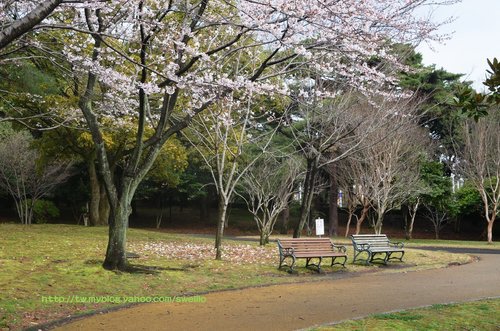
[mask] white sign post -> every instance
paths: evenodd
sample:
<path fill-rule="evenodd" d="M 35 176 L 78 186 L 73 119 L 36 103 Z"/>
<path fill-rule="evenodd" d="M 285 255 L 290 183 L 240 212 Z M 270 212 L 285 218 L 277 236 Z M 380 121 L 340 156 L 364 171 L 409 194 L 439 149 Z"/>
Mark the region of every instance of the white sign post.
<path fill-rule="evenodd" d="M 319 218 L 315 220 L 316 230 L 316 234 L 317 236 L 321 236 L 324 235 L 324 219 Z"/>

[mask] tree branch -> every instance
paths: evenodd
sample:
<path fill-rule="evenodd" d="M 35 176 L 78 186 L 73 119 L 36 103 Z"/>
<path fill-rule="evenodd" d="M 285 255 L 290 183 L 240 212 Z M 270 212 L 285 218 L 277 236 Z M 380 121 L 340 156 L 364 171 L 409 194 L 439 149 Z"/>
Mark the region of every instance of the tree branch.
<path fill-rule="evenodd" d="M 24 17 L 16 21 L 11 25 L 4 29 L 0 31 L 0 49 L 1 49 L 7 46 L 16 39 L 32 29 L 34 26 L 38 24 L 55 10 L 62 2 L 62 0 L 45 0 Z"/>

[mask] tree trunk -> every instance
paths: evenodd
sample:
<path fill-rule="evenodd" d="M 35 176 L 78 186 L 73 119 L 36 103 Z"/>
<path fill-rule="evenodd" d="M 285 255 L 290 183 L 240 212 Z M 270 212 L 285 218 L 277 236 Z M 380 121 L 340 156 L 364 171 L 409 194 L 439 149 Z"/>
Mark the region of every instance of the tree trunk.
<path fill-rule="evenodd" d="M 308 220 L 314 193 L 314 186 L 316 178 L 317 168 L 317 159 L 307 159 L 307 172 L 306 177 L 304 183 L 304 188 L 300 219 L 298 224 L 294 231 L 293 238 L 300 238 L 301 233 L 305 225 Z"/>
<path fill-rule="evenodd" d="M 330 165 L 329 179 L 330 183 L 329 198 L 329 235 L 330 237 L 338 235 L 338 228 L 339 224 L 338 213 L 338 184 L 336 178 L 336 167 L 335 163 Z"/>
<path fill-rule="evenodd" d="M 228 221 L 229 223 L 229 215 L 231 211 L 231 209 L 229 205 L 229 203 L 226 208 L 226 210 L 224 222 L 224 227 L 227 228 L 229 224 Z"/>
<path fill-rule="evenodd" d="M 287 205 L 283 211 L 282 210 L 281 216 L 282 222 L 281 227 L 280 234 L 287 234 L 288 232 L 289 219 L 290 213 L 289 204 L 287 204 Z"/>
<path fill-rule="evenodd" d="M 413 239 L 412 236 L 412 235 L 416 213 L 413 213 L 411 216 L 409 227 L 408 227 L 406 236 L 407 240 L 409 240 Z"/>
<path fill-rule="evenodd" d="M 362 213 L 360 217 L 357 221 L 356 226 L 356 230 L 355 235 L 360 234 L 361 230 L 361 226 L 365 219 L 367 218 L 369 210 L 369 204 L 365 202 L 365 203 L 363 206 L 363 208 Z"/>
<path fill-rule="evenodd" d="M 408 234 L 409 224 L 408 219 L 409 221 L 409 209 L 408 205 L 404 204 L 402 204 L 401 207 L 401 212 L 403 219 L 403 228 L 405 235 L 406 240 L 410 239 Z"/>
<path fill-rule="evenodd" d="M 16 39 L 32 29 L 36 25 L 38 24 L 55 10 L 62 2 L 62 0 L 46 0 L 41 2 L 33 9 L 20 19 L 17 20 L 0 31 L 0 49 L 1 49 L 7 46 Z"/>
<path fill-rule="evenodd" d="M 494 214 L 489 221 L 488 219 L 487 228 L 487 242 L 490 244 L 494 243 L 493 242 L 493 226 L 495 218 Z"/>
<path fill-rule="evenodd" d="M 260 234 L 260 246 L 263 246 L 269 243 L 269 236 L 270 234 L 267 229 L 262 229 L 262 230 Z"/>
<path fill-rule="evenodd" d="M 410 240 L 412 239 L 412 234 L 417 213 L 420 204 L 420 200 L 418 197 L 417 200 L 411 209 L 409 207 L 410 216 L 411 218 L 408 230 L 407 231 L 407 239 Z"/>
<path fill-rule="evenodd" d="M 131 194 L 127 192 L 122 192 L 122 196 L 119 203 L 116 204 L 115 210 L 112 210 L 110 220 L 108 245 L 105 259 L 103 265 L 104 268 L 110 270 L 126 270 L 128 266 L 126 255 L 126 234 L 128 226 L 128 219 L 131 213 L 131 205 L 130 207 Z"/>
<path fill-rule="evenodd" d="M 384 216 L 384 212 L 379 211 L 377 214 L 377 220 L 374 227 L 375 234 L 380 235 L 382 231 L 383 221 Z"/>
<path fill-rule="evenodd" d="M 219 210 L 217 222 L 217 229 L 215 242 L 216 254 L 216 260 L 220 260 L 222 259 L 222 255 L 221 246 L 224 230 L 225 221 L 226 217 L 227 209 L 227 205 L 228 205 L 225 200 L 221 195 L 219 198 L 219 207 L 218 205 Z"/>
<path fill-rule="evenodd" d="M 101 184 L 100 187 L 99 211 L 99 221 L 98 225 L 109 225 L 110 206 L 108 198 L 103 184 Z"/>
<path fill-rule="evenodd" d="M 349 210 L 349 214 L 346 226 L 345 237 L 347 238 L 349 233 L 350 225 L 353 215 L 354 214 L 350 211 Z"/>
<path fill-rule="evenodd" d="M 97 174 L 96 167 L 94 163 L 94 158 L 90 158 L 92 159 L 88 162 L 88 167 L 90 190 L 89 213 L 89 225 L 95 226 L 100 224 L 100 220 L 99 209 L 101 193 L 99 180 Z"/>

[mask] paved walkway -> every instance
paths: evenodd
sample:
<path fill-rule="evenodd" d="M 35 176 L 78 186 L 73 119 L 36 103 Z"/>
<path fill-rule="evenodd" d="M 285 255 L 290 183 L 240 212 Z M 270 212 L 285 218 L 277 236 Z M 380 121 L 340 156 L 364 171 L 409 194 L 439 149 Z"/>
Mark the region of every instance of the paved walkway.
<path fill-rule="evenodd" d="M 500 297 L 500 254 L 477 254 L 481 260 L 474 263 L 435 270 L 390 274 L 363 274 L 354 277 L 290 285 L 280 285 L 206 294 L 206 303 L 162 304 L 146 304 L 78 320 L 60 327 L 56 330 L 295 330 L 373 314 L 443 303 L 461 302 L 494 297 Z"/>

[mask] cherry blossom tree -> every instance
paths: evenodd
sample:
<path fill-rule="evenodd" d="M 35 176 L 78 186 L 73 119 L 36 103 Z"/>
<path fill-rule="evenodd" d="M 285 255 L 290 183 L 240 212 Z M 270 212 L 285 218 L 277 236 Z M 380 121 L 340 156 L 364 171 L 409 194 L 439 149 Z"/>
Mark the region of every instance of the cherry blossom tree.
<path fill-rule="evenodd" d="M 105 185 L 111 208 L 109 238 L 104 267 L 108 269 L 126 269 L 126 233 L 131 201 L 138 186 L 151 167 L 161 148 L 168 138 L 189 126 L 194 117 L 231 92 L 273 95 L 277 94 L 288 95 L 288 88 L 284 76 L 293 77 L 294 71 L 301 68 L 306 64 L 334 80 L 342 77 L 345 84 L 354 86 L 362 92 L 380 91 L 396 82 L 380 66 L 367 64 L 372 57 L 383 59 L 380 63 L 398 70 L 406 69 L 388 52 L 387 41 L 415 44 L 423 40 L 436 40 L 440 37 L 432 34 L 440 24 L 431 22 L 427 17 L 412 15 L 416 10 L 430 4 L 447 4 L 455 1 L 399 0 L 288 1 L 278 0 L 229 2 L 220 0 L 208 1 L 111 0 L 104 2 L 89 1 L 59 8 L 53 20 L 42 24 L 48 33 L 55 28 L 66 31 L 65 48 L 64 53 L 71 67 L 74 79 L 83 82 L 85 87 L 74 93 L 96 149 L 98 166 Z M 134 123 L 135 142 L 121 160 L 121 170 L 118 175 L 112 176 L 102 133 L 102 123 L 105 118 L 111 118 L 117 123 Z M 235 73 L 228 69 L 239 55 L 250 59 L 247 67 Z M 328 94 L 333 91 L 316 92 Z"/>
<path fill-rule="evenodd" d="M 227 215 L 229 204 L 235 196 L 238 184 L 266 149 L 272 140 L 274 131 L 262 130 L 255 130 L 259 127 L 263 128 L 263 124 L 258 121 L 258 116 L 253 110 L 252 98 L 250 97 L 243 103 L 233 99 L 233 95 L 231 94 L 220 100 L 206 111 L 193 120 L 193 124 L 185 131 L 185 136 L 203 160 L 212 177 L 212 182 L 218 194 L 218 209 L 217 228 L 215 244 L 216 254 L 216 259 L 222 259 L 222 242 L 224 230 L 228 222 Z M 259 155 L 249 155 L 248 150 L 250 145 L 257 147 Z"/>

